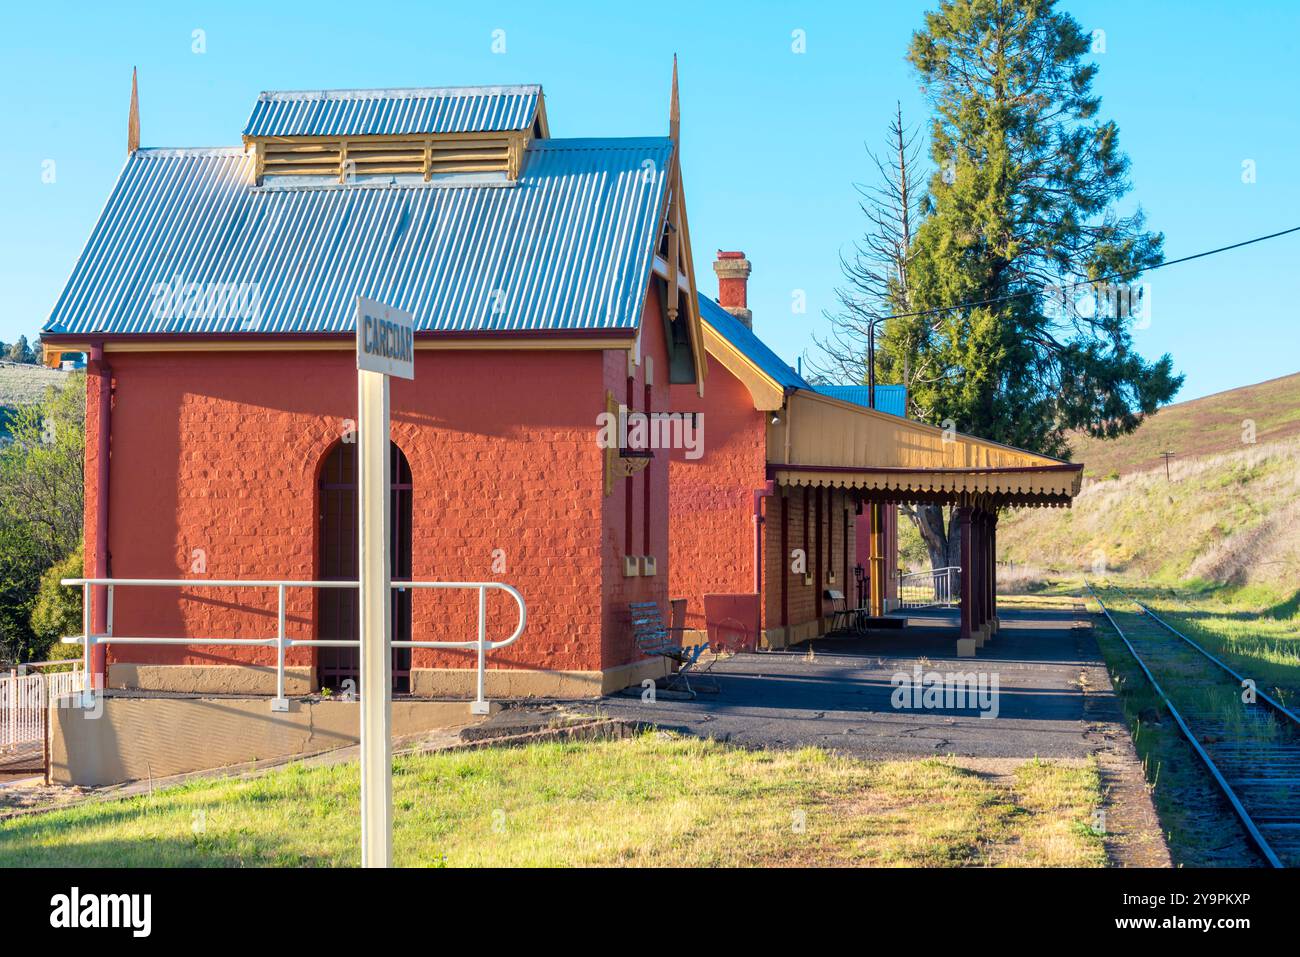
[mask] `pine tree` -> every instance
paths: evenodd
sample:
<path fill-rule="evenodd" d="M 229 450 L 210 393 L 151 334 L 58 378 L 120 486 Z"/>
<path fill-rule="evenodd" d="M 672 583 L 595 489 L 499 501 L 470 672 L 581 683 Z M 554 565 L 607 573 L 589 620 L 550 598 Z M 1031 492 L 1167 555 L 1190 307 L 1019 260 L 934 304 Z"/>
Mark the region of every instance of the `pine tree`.
<path fill-rule="evenodd" d="M 1087 59 L 1092 39 L 1052 0 L 944 0 L 913 36 L 909 58 L 934 109 L 931 137 L 932 175 L 909 278 L 913 315 L 889 320 L 881 363 L 884 369 L 906 366 L 928 370 L 911 383 L 913 408 L 931 423 L 952 422 L 958 430 L 1051 455 L 1068 456 L 1067 433 L 1077 428 L 1099 437 L 1128 433 L 1176 393 L 1182 382 L 1168 355 L 1149 363 L 1134 351 L 1131 335 L 1135 312 L 1128 292 L 1143 270 L 1161 262 L 1163 238 L 1147 230 L 1141 209 L 1122 215 L 1115 205 L 1130 189 L 1127 157 L 1119 150 L 1117 125 L 1099 118 L 1100 100 L 1091 90 L 1098 67 Z M 950 564 L 958 544 L 945 528 L 941 509 L 919 509 L 917 520 L 935 562 Z"/>

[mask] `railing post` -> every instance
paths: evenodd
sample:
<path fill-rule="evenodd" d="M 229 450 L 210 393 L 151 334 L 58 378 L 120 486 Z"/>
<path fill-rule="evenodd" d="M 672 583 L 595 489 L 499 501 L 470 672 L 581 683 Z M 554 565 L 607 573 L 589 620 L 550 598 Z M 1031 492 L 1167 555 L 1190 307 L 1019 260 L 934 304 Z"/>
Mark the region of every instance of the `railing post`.
<path fill-rule="evenodd" d="M 21 713 L 17 673 L 15 669 L 10 670 L 10 679 L 8 683 L 9 699 L 7 703 L 9 710 L 9 719 L 8 724 L 10 735 L 10 746 L 16 748 L 18 739 L 18 731 L 17 727 Z"/>
<path fill-rule="evenodd" d="M 276 712 L 288 712 L 289 704 L 285 692 L 286 611 L 286 586 L 281 582 L 277 587 L 278 606 L 277 611 L 277 643 L 276 693 L 271 703 L 271 711 Z"/>
<path fill-rule="evenodd" d="M 83 588 L 83 646 L 84 650 L 83 667 L 83 675 L 80 692 L 81 698 L 81 704 L 84 709 L 93 708 L 93 681 L 92 677 L 94 647 L 96 643 L 92 625 L 92 602 L 93 588 L 87 583 Z"/>
<path fill-rule="evenodd" d="M 484 715 L 491 713 L 488 704 L 484 697 L 485 674 L 486 610 L 486 587 L 480 583 L 478 587 L 478 631 L 477 654 L 476 697 L 471 706 L 471 714 Z"/>

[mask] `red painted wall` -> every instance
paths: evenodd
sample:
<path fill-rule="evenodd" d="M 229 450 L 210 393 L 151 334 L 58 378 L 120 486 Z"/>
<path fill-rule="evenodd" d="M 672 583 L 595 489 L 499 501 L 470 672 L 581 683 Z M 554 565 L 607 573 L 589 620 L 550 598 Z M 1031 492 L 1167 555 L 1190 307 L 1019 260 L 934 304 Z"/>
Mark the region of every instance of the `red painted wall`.
<path fill-rule="evenodd" d="M 688 599 L 686 628 L 703 630 L 705 622 L 702 596 L 707 593 L 753 593 L 754 538 L 753 493 L 766 482 L 766 414 L 755 409 L 747 387 L 710 356 L 705 396 L 700 398 L 694 386 L 673 386 L 674 408 L 703 413 L 704 457 L 689 461 L 681 450 L 673 452 L 671 467 L 670 586 L 672 597 Z M 769 521 L 765 534 L 775 531 Z"/>
<path fill-rule="evenodd" d="M 446 580 L 497 579 L 516 585 L 529 604 L 529 627 L 518 644 L 491 655 L 495 666 L 590 670 L 602 667 L 602 457 L 594 439 L 596 416 L 603 406 L 604 357 L 598 352 L 445 352 L 417 351 L 415 382 L 393 381 L 391 434 L 409 460 L 414 478 L 414 576 Z M 350 353 L 110 353 L 118 386 L 113 418 L 110 543 L 115 577 L 314 578 L 317 573 L 317 474 L 321 460 L 356 412 L 355 364 Z M 251 593 L 123 589 L 117 591 L 115 631 L 118 635 L 255 637 L 275 634 L 274 595 L 254 598 Z M 474 638 L 475 597 L 468 593 L 417 593 L 412 616 L 416 637 Z M 172 663 L 273 662 L 273 649 L 116 646 L 109 660 Z M 311 635 L 314 598 L 308 591 L 289 593 L 289 636 Z M 504 638 L 515 624 L 513 602 L 501 595 L 489 599 L 489 637 Z M 468 653 L 416 650 L 415 667 L 468 665 Z M 295 649 L 289 664 L 311 663 L 313 649 Z M 493 550 L 505 550 L 506 570 L 493 573 Z M 93 529 L 93 494 L 87 494 L 87 529 Z M 87 444 L 91 450 L 97 421 L 92 414 Z M 200 550 L 207 567 L 191 570 Z M 94 462 L 88 460 L 87 483 L 94 482 Z"/>
<path fill-rule="evenodd" d="M 418 351 L 415 381 L 393 380 L 391 436 L 407 457 L 413 476 L 413 572 L 415 579 L 504 581 L 517 587 L 528 604 L 528 628 L 518 644 L 490 655 L 490 666 L 590 672 L 639 660 L 630 635 L 628 601 L 657 600 L 667 615 L 669 465 L 666 451 L 631 480 L 632 554 L 656 556 L 657 576 L 624 578 L 628 481 L 619 479 L 609 497 L 604 494 L 604 453 L 596 440 L 607 389 L 635 410 L 646 410 L 646 361 L 636 366 L 629 404 L 626 351 Z M 321 462 L 356 414 L 355 363 L 350 352 L 111 354 L 118 391 L 113 412 L 110 542 L 114 577 L 311 579 L 319 577 L 317 484 Z M 263 637 L 275 635 L 275 592 L 119 588 L 116 597 L 115 634 L 136 636 Z M 413 637 L 434 640 L 471 639 L 476 635 L 476 594 L 420 591 L 413 600 Z M 109 661 L 186 664 L 274 663 L 273 648 L 118 645 L 110 650 Z M 646 304 L 640 354 L 652 358 L 651 410 L 671 410 L 665 335 L 658 297 L 652 289 Z M 86 527 L 88 550 L 94 548 L 96 415 L 93 384 L 88 394 Z M 289 637 L 313 637 L 316 596 L 308 590 L 290 590 L 287 617 Z M 505 638 L 515 625 L 515 606 L 507 596 L 488 593 L 489 639 Z M 416 649 L 413 667 L 470 667 L 473 652 Z M 289 665 L 313 664 L 315 649 L 291 649 Z M 505 571 L 493 571 L 496 558 L 505 558 Z"/>
<path fill-rule="evenodd" d="M 629 601 L 657 601 L 665 623 L 669 620 L 668 596 L 671 561 L 669 550 L 669 452 L 658 449 L 646 469 L 631 478 L 617 478 L 610 496 L 603 498 L 603 531 L 601 547 L 603 658 L 606 668 L 629 664 L 645 657 L 635 647 L 631 632 Z M 617 401 L 636 411 L 646 411 L 646 376 L 648 367 L 653 365 L 653 380 L 650 384 L 650 411 L 673 411 L 674 388 L 669 384 L 669 366 L 662 307 L 656 281 L 648 295 L 642 322 L 641 361 L 634 369 L 630 397 L 627 353 L 606 351 L 603 364 L 602 408 L 606 389 Z M 658 573 L 652 577 L 624 577 L 623 562 L 624 554 L 655 556 Z M 627 500 L 631 494 L 631 549 L 628 548 Z M 647 507 L 650 519 L 650 533 L 647 541 L 645 522 Z"/>
<path fill-rule="evenodd" d="M 704 629 L 703 594 L 753 592 L 754 538 L 753 495 L 766 481 L 766 413 L 755 410 L 751 396 L 743 384 L 714 359 L 710 357 L 706 396 L 702 399 L 689 387 L 674 386 L 674 408 L 705 413 L 705 456 L 693 462 L 677 451 L 672 457 L 671 524 L 671 597 L 688 599 L 687 628 Z M 818 597 L 829 587 L 845 594 L 848 607 L 856 605 L 855 556 L 863 541 L 853 496 L 843 489 L 821 489 L 821 562 L 818 566 L 817 507 L 819 489 L 788 488 L 764 499 L 762 628 L 802 625 L 818 618 Z M 793 549 L 805 549 L 809 582 L 791 571 Z M 894 561 L 895 535 L 886 538 L 888 561 Z M 829 617 L 834 609 L 830 601 L 822 600 L 821 616 Z M 784 551 L 781 543 L 784 510 L 787 541 Z"/>
<path fill-rule="evenodd" d="M 855 585 L 852 575 L 856 536 L 855 507 L 851 494 L 841 488 L 789 487 L 778 491 L 778 495 L 769 500 L 766 533 L 765 628 L 804 624 L 818 618 L 818 597 L 828 589 L 838 590 L 846 596 L 848 607 L 854 607 Z M 805 582 L 805 576 L 792 571 L 794 549 L 806 549 L 806 567 L 810 582 Z M 782 509 L 787 511 L 787 550 L 781 550 Z M 821 560 L 818 564 L 818 494 L 821 498 Z M 821 617 L 829 617 L 834 609 L 831 602 L 822 598 Z M 845 511 L 849 513 L 847 552 L 845 540 Z M 781 593 L 783 576 L 786 595 L 783 616 Z"/>

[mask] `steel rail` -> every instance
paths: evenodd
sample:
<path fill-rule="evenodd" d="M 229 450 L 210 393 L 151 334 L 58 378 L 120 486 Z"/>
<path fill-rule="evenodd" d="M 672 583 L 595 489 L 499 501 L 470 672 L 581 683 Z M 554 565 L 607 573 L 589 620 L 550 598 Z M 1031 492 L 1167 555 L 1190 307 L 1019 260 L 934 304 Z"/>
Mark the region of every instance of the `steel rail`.
<path fill-rule="evenodd" d="M 1259 829 L 1234 790 L 1204 747 L 1197 738 L 1138 652 L 1093 587 L 1085 578 L 1084 583 L 1108 620 L 1126 646 L 1169 712 L 1174 718 L 1184 736 L 1210 772 L 1246 829 L 1249 836 L 1272 867 L 1281 869 L 1285 866 Z"/>
<path fill-rule="evenodd" d="M 1239 673 L 1199 644 L 1165 621 L 1161 616 L 1116 585 L 1108 584 L 1108 587 L 1118 592 L 1170 632 L 1185 642 L 1210 661 L 1232 676 L 1240 683 L 1244 684 L 1248 681 L 1254 682 Z M 1273 709 L 1300 726 L 1300 717 L 1267 693 L 1256 688 L 1255 694 Z"/>

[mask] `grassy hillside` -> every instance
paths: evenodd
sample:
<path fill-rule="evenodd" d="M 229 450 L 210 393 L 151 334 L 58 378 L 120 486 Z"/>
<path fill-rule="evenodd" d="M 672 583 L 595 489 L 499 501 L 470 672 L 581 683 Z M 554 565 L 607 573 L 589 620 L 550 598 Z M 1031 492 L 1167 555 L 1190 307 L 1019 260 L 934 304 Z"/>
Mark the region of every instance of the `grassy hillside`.
<path fill-rule="evenodd" d="M 1175 460 L 1243 449 L 1244 421 L 1254 422 L 1256 442 L 1260 444 L 1300 436 L 1300 373 L 1169 406 L 1148 419 L 1131 435 L 1109 441 L 1077 436 L 1071 440 L 1072 458 L 1085 464 L 1085 477 L 1104 478 L 1121 476 L 1158 467 L 1163 471 L 1162 451 L 1171 450 L 1176 453 Z"/>
<path fill-rule="evenodd" d="M 1170 406 L 1144 422 L 1133 434 L 1107 442 L 1076 438 L 1073 458 L 1086 464 L 1084 487 L 1071 509 L 1029 509 L 1005 513 L 999 525 L 999 559 L 1001 588 L 1020 591 L 1045 577 L 1094 574 L 1094 569 L 1131 580 L 1176 585 L 1261 586 L 1260 600 L 1268 596 L 1285 603 L 1300 589 L 1300 374 L 1296 374 Z M 911 522 L 900 521 L 900 564 L 913 569 L 929 566 L 925 551 Z M 1255 443 L 1243 442 L 1243 420 L 1254 421 Z M 1175 450 L 1169 479 L 1158 451 Z"/>
<path fill-rule="evenodd" d="M 1198 581 L 1237 585 L 1269 585 L 1288 595 L 1300 580 L 1300 437 L 1242 447 L 1229 453 L 1175 459 L 1168 481 L 1162 464 L 1153 470 L 1128 474 L 1113 481 L 1088 481 L 1071 509 L 1027 509 L 1010 512 L 1001 519 L 998 535 L 999 559 L 1056 573 L 1116 574 L 1154 582 Z"/>
<path fill-rule="evenodd" d="M 999 558 L 1025 567 L 1029 579 L 1038 571 L 1107 573 L 1154 582 L 1268 586 L 1283 598 L 1295 592 L 1300 570 L 1300 376 L 1296 374 L 1170 406 L 1147 420 L 1133 434 L 1106 442 L 1079 438 L 1073 444 L 1075 460 L 1085 462 L 1084 488 L 1070 510 L 1023 510 L 1006 515 L 999 527 Z M 1159 451 L 1175 450 L 1168 479 Z M 1253 444 L 1246 424 L 1253 423 Z"/>
<path fill-rule="evenodd" d="M 10 415 L 18 406 L 33 404 L 41 398 L 48 386 L 62 387 L 69 380 L 69 373 L 44 367 L 39 365 L 23 364 L 0 360 L 0 443 L 8 436 L 7 423 Z"/>

